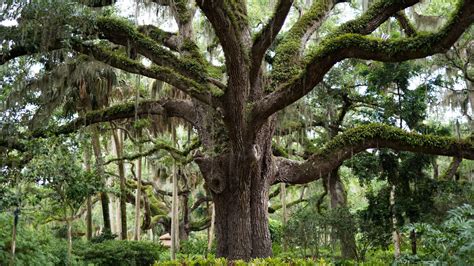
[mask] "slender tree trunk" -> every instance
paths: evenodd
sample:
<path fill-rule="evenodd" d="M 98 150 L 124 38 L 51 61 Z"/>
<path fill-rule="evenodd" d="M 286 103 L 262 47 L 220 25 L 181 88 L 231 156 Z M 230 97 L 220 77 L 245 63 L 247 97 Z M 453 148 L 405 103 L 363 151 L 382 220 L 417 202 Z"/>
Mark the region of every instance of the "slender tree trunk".
<path fill-rule="evenodd" d="M 122 231 L 121 218 L 120 201 L 120 197 L 116 198 L 114 199 L 116 199 L 114 203 L 115 215 L 115 217 L 116 221 L 115 221 L 117 228 L 117 233 L 122 241 L 127 239 L 122 239 Z"/>
<path fill-rule="evenodd" d="M 211 205 L 211 224 L 209 229 L 208 230 L 208 244 L 207 251 L 210 252 L 212 248 L 214 238 L 215 224 L 215 208 L 213 202 Z"/>
<path fill-rule="evenodd" d="M 118 225 L 116 224 L 115 209 L 115 200 L 116 200 L 114 195 L 110 195 L 109 198 L 109 211 L 111 226 L 111 230 L 112 234 L 117 234 L 118 232 Z M 110 185 L 108 186 L 113 186 L 113 182 L 112 182 L 108 184 Z"/>
<path fill-rule="evenodd" d="M 141 232 L 140 223 L 141 197 L 141 186 L 142 180 L 141 182 L 142 176 L 142 157 L 138 158 L 136 162 L 137 168 L 137 185 L 135 203 L 135 225 L 134 240 L 138 241 L 139 239 L 140 241 L 140 234 Z M 141 148 L 140 146 L 139 152 L 141 153 Z"/>
<path fill-rule="evenodd" d="M 286 226 L 287 222 L 287 218 L 288 216 L 287 212 L 286 197 L 286 185 L 285 183 L 281 183 L 280 186 L 280 195 L 282 206 L 282 222 L 283 226 Z M 284 236 L 282 240 L 283 247 L 283 251 L 286 251 L 287 249 L 286 239 Z"/>
<path fill-rule="evenodd" d="M 96 161 L 96 165 L 98 174 L 103 178 L 105 178 L 105 173 L 103 164 L 103 160 L 101 148 L 99 135 L 98 130 L 95 125 L 92 129 L 92 144 Z M 111 233 L 111 228 L 109 208 L 109 200 L 108 196 L 106 192 L 101 192 L 100 195 L 102 210 L 104 226 L 104 233 Z"/>
<path fill-rule="evenodd" d="M 175 162 L 173 165 L 172 181 L 173 185 L 172 195 L 171 226 L 171 248 L 170 250 L 172 259 L 176 259 L 176 254 L 179 248 L 179 227 L 178 206 L 179 202 L 178 193 L 178 182 Z"/>
<path fill-rule="evenodd" d="M 119 160 L 117 164 L 119 173 L 120 183 L 120 239 L 125 240 L 127 239 L 127 223 L 126 200 L 126 182 L 125 169 L 123 160 Z M 123 157 L 123 144 L 122 146 L 123 141 L 122 136 L 117 130 L 113 130 L 113 135 L 115 146 L 116 155 L 119 159 Z"/>
<path fill-rule="evenodd" d="M 395 195 L 396 187 L 397 186 L 393 185 L 392 186 L 390 194 L 390 204 L 392 211 L 392 225 L 393 227 L 392 238 L 394 245 L 394 256 L 395 258 L 399 258 L 401 253 L 400 244 L 400 234 L 398 230 L 398 222 L 396 216 L 394 212 L 395 200 Z"/>
<path fill-rule="evenodd" d="M 437 158 L 435 157 L 434 156 L 431 160 L 432 165 L 433 169 L 433 179 L 438 180 L 439 174 L 439 168 L 437 162 Z"/>
<path fill-rule="evenodd" d="M 88 195 L 86 205 L 87 203 L 86 218 L 86 237 L 89 242 L 92 238 L 92 208 L 91 197 L 89 196 Z"/>
<path fill-rule="evenodd" d="M 71 219 L 66 216 L 67 230 L 67 243 L 68 241 L 67 248 L 67 261 L 68 265 L 71 265 L 72 261 L 72 228 Z M 72 219 L 72 216 L 71 217 Z"/>
<path fill-rule="evenodd" d="M 189 196 L 188 194 L 184 194 L 183 196 L 182 194 L 182 213 L 183 221 L 180 225 L 179 232 L 179 237 L 180 241 L 183 241 L 188 239 L 189 235 L 189 228 L 190 224 L 189 213 Z"/>
<path fill-rule="evenodd" d="M 412 255 L 416 255 L 417 253 L 417 237 L 416 232 L 414 229 L 410 231 L 410 235 L 411 245 Z"/>
<path fill-rule="evenodd" d="M 91 196 L 88 196 L 86 200 L 86 238 L 89 242 L 90 241 L 92 237 L 92 209 Z M 89 172 L 91 171 L 91 166 L 90 162 L 91 158 L 91 153 L 90 146 L 85 145 L 86 149 L 84 151 L 84 166 L 86 171 Z"/>
<path fill-rule="evenodd" d="M 347 205 L 347 197 L 344 186 L 341 179 L 337 168 L 331 172 L 328 181 L 328 188 L 330 196 L 330 205 L 331 209 L 341 208 L 341 211 L 348 212 Z M 340 240 L 341 248 L 341 256 L 346 259 L 357 259 L 357 248 L 355 238 L 355 232 L 343 227 L 337 233 Z M 350 217 L 349 213 L 347 213 L 347 217 Z"/>
<path fill-rule="evenodd" d="M 19 218 L 19 208 L 16 208 L 14 212 L 13 222 L 12 233 L 11 252 L 11 260 L 10 264 L 11 266 L 15 265 L 16 247 L 17 230 L 17 226 Z"/>

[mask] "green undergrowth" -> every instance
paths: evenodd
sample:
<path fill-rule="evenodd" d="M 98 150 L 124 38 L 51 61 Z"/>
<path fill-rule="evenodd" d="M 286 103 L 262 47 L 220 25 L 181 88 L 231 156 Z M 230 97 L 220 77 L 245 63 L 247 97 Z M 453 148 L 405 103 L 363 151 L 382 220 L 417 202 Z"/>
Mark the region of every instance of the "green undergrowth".
<path fill-rule="evenodd" d="M 291 259 L 289 260 L 278 258 L 255 259 L 248 262 L 241 260 L 230 261 L 223 258 L 212 258 L 197 257 L 199 258 L 187 259 L 183 260 L 165 261 L 158 261 L 154 263 L 154 266 L 180 266 L 184 265 L 189 266 L 222 266 L 233 265 L 237 266 L 244 265 L 260 266 L 269 265 L 282 266 L 299 265 L 313 266 L 333 265 L 322 258 L 318 259 L 307 258 L 309 259 Z"/>

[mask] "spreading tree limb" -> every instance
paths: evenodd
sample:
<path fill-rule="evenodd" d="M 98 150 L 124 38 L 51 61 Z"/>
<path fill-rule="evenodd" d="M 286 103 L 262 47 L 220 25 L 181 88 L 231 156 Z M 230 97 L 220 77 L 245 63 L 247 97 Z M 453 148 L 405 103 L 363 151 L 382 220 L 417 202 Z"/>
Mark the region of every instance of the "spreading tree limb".
<path fill-rule="evenodd" d="M 262 60 L 266 52 L 273 42 L 280 31 L 283 25 L 292 5 L 295 0 L 280 0 L 277 5 L 273 16 L 270 20 L 264 27 L 257 35 L 253 43 L 251 51 L 252 59 L 252 63 L 250 71 L 250 76 L 251 84 L 254 83 L 260 71 L 261 67 Z"/>
<path fill-rule="evenodd" d="M 456 11 L 448 23 L 438 33 L 426 34 L 422 34 L 412 37 L 390 40 L 384 40 L 366 36 L 359 34 L 350 33 L 336 36 L 323 41 L 320 47 L 314 52 L 304 70 L 290 81 L 284 84 L 274 92 L 266 96 L 255 104 L 253 110 L 253 122 L 257 125 L 261 124 L 267 117 L 298 100 L 312 90 L 317 84 L 321 82 L 325 74 L 330 70 L 333 65 L 342 60 L 348 58 L 353 58 L 386 62 L 398 62 L 413 59 L 426 57 L 433 54 L 446 52 L 462 34 L 474 21 L 474 5 L 472 1 L 466 0 L 461 0 Z"/>
<path fill-rule="evenodd" d="M 305 162 L 300 162 L 279 157 L 276 158 L 277 173 L 273 183 L 280 182 L 284 182 L 294 184 L 304 184 L 321 178 L 340 166 L 343 162 L 358 153 L 370 148 L 388 148 L 400 151 L 408 151 L 427 154 L 450 156 L 474 160 L 474 142 L 467 140 L 460 140 L 453 138 L 428 135 L 422 135 L 415 133 L 410 133 L 401 129 L 381 124 L 370 124 L 348 130 L 332 139 L 323 149 L 309 157 Z"/>

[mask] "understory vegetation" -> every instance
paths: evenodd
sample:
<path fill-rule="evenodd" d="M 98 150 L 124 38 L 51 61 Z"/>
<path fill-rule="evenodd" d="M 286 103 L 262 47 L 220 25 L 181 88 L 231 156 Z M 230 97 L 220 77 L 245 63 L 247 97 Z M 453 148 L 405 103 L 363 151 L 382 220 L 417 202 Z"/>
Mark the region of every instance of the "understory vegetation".
<path fill-rule="evenodd" d="M 0 265 L 396 265 L 474 265 L 474 38 L 474 3 L 470 0 L 343 0 L 39 0 L 31 1 L 0 1 Z"/>

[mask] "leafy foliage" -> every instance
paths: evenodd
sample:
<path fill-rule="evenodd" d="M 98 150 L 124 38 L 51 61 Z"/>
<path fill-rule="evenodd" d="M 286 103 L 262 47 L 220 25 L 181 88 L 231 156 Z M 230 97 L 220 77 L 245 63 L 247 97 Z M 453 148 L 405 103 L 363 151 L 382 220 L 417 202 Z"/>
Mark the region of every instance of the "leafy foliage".
<path fill-rule="evenodd" d="M 99 243 L 86 243 L 80 244 L 75 249 L 75 254 L 86 262 L 98 265 L 129 265 L 144 266 L 153 264 L 159 258 L 162 247 L 159 245 L 151 242 L 143 241 L 129 241 L 110 240 Z"/>
<path fill-rule="evenodd" d="M 405 227 L 409 230 L 415 229 L 421 236 L 421 240 L 425 251 L 421 258 L 424 261 L 435 264 L 442 263 L 446 263 L 450 265 L 472 265 L 474 262 L 474 206 L 465 204 L 449 211 L 447 219 L 441 225 L 435 225 L 424 223 L 411 224 Z"/>
<path fill-rule="evenodd" d="M 15 265 L 60 265 L 65 263 L 66 259 L 66 244 L 65 240 L 56 239 L 50 231 L 44 228 L 39 230 L 28 223 L 31 221 L 26 221 L 23 219 L 28 219 L 28 214 L 20 214 L 20 217 L 17 231 L 16 254 Z M 13 216 L 5 213 L 0 213 L 0 265 L 8 265 L 11 260 L 11 248 Z"/>

